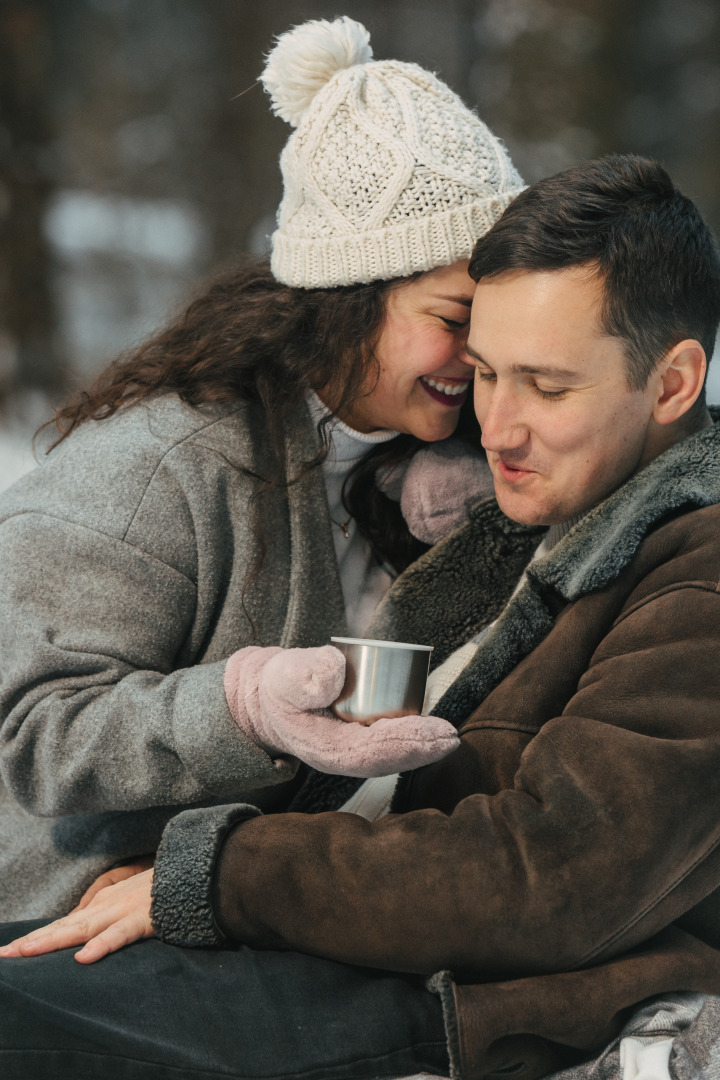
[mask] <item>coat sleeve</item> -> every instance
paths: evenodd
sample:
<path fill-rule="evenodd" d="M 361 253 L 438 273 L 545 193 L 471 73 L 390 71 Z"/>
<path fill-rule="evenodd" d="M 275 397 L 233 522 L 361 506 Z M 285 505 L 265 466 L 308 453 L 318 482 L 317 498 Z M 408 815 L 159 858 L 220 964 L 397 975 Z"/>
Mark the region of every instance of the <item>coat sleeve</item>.
<path fill-rule="evenodd" d="M 225 661 L 179 668 L 178 658 L 190 633 L 196 608 L 196 586 L 187 576 L 133 544 L 88 527 L 43 513 L 31 512 L 11 515 L 0 527 L 0 768 L 5 785 L 23 807 L 39 816 L 73 815 L 191 803 L 289 779 L 294 767 L 288 761 L 275 761 L 248 741 L 233 722 L 225 700 L 223 681 Z"/>
<path fill-rule="evenodd" d="M 299 950 L 350 963 L 420 973 L 446 968 L 490 978 L 566 970 L 627 950 L 670 923 L 718 884 L 720 829 L 720 724 L 716 712 L 720 688 L 720 598 L 714 588 L 672 588 L 631 610 L 605 637 L 562 715 L 550 718 L 524 750 L 512 786 L 495 795 L 469 795 L 448 815 L 432 808 L 391 815 L 372 823 L 346 813 L 258 817 L 229 827 L 214 865 L 212 896 L 216 924 L 227 936 L 254 947 Z"/>

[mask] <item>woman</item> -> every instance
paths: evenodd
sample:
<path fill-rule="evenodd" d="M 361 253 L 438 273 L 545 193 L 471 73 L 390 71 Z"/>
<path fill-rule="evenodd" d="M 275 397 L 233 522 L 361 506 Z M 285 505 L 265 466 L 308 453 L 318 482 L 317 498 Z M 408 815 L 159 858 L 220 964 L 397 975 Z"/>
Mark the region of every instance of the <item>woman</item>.
<path fill-rule="evenodd" d="M 249 791 L 256 806 L 285 808 L 303 780 L 298 758 L 322 770 L 360 776 L 388 773 L 440 757 L 456 745 L 454 730 L 438 719 L 348 728 L 321 712 L 341 689 L 343 673 L 337 650 L 322 647 L 332 634 L 359 630 L 391 579 L 423 549 L 375 481 L 379 466 L 397 464 L 423 443 L 446 439 L 456 428 L 471 374 L 462 357 L 473 285 L 465 269 L 473 245 L 522 186 L 502 146 L 447 87 L 415 65 L 372 61 L 366 30 L 345 18 L 306 24 L 280 39 L 263 74 L 277 113 L 297 126 L 282 156 L 285 192 L 270 266 L 250 268 L 208 290 L 177 323 L 109 370 L 57 415 L 62 438 L 47 464 L 15 485 L 0 502 L 0 684 L 3 852 L 0 858 L 0 918 L 49 917 L 67 911 L 99 873 L 126 862 L 115 878 L 147 865 L 168 820 L 184 806 L 236 801 Z M 282 690 L 284 725 L 269 712 L 248 707 L 260 682 Z M 311 647 L 299 657 L 279 650 Z"/>

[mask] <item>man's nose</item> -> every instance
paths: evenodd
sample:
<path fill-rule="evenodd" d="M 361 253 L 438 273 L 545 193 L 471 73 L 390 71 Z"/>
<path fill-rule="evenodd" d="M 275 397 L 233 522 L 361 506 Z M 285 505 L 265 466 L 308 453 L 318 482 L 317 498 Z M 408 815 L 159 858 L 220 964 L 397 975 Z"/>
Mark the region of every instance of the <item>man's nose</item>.
<path fill-rule="evenodd" d="M 522 417 L 522 407 L 516 396 L 508 389 L 495 384 L 481 384 L 476 392 L 476 412 L 482 431 L 482 446 L 489 451 L 499 452 L 521 448 L 526 443 L 528 436 L 528 428 Z"/>

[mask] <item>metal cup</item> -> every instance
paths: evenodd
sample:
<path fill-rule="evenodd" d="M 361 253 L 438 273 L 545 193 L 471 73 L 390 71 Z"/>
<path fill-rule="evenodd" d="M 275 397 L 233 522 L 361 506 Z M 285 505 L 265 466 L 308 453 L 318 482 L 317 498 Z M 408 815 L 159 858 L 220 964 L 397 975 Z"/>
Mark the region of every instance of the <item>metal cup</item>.
<path fill-rule="evenodd" d="M 424 699 L 432 646 L 385 641 L 338 637 L 332 637 L 331 642 L 346 656 L 346 679 L 341 693 L 331 707 L 341 720 L 370 724 L 381 718 L 392 718 L 420 714 Z"/>

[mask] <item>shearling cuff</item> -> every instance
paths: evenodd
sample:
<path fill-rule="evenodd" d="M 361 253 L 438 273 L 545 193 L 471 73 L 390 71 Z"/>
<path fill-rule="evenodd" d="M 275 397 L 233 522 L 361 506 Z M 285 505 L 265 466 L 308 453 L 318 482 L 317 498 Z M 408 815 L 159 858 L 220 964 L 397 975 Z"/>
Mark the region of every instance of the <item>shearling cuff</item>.
<path fill-rule="evenodd" d="M 455 1000 L 453 976 L 448 970 L 438 972 L 426 980 L 426 989 L 440 997 L 442 1006 L 447 1042 L 451 1080 L 462 1080 L 460 1047 L 456 1004 Z"/>
<path fill-rule="evenodd" d="M 215 923 L 211 902 L 211 889 L 214 866 L 227 831 L 237 822 L 261 815 L 261 811 L 249 804 L 224 805 L 187 810 L 172 818 L 165 828 L 156 858 L 152 894 L 151 919 L 156 935 L 167 943 L 188 947 L 206 947 L 220 944 L 226 939 Z"/>

